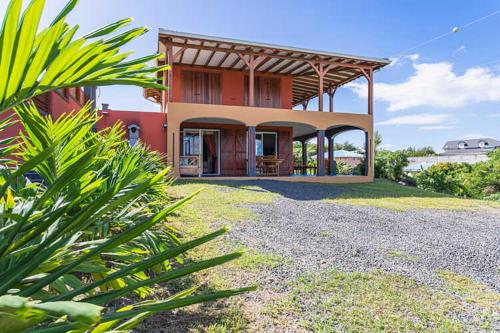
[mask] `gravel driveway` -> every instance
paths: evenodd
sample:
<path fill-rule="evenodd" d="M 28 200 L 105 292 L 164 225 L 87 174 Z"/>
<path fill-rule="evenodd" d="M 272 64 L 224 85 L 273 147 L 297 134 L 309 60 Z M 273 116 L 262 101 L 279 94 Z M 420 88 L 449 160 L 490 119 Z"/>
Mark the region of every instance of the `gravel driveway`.
<path fill-rule="evenodd" d="M 266 253 L 278 254 L 287 259 L 285 264 L 263 273 L 259 278 L 264 282 L 272 281 L 279 288 L 286 288 L 288 281 L 305 272 L 313 272 L 323 269 L 334 268 L 344 271 L 366 271 L 379 268 L 385 271 L 404 275 L 431 286 L 440 284 L 434 273 L 440 269 L 449 270 L 470 277 L 487 285 L 500 292 L 500 215 L 497 210 L 467 211 L 437 210 L 413 210 L 398 212 L 375 207 L 342 205 L 321 201 L 325 198 L 331 198 L 340 193 L 339 187 L 316 184 L 263 181 L 250 181 L 240 182 L 232 181 L 229 185 L 256 185 L 264 189 L 281 194 L 280 198 L 271 204 L 251 206 L 258 216 L 256 221 L 235 225 L 230 233 L 229 238 L 250 248 Z"/>

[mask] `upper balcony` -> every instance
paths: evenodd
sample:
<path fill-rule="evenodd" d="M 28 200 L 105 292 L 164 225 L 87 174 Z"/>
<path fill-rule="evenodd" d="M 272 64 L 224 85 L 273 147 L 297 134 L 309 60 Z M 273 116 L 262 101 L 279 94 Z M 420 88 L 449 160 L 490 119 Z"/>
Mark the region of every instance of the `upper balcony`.
<path fill-rule="evenodd" d="M 368 98 L 367 113 L 372 115 L 373 85 L 373 72 L 388 64 L 389 60 L 318 51 L 209 36 L 191 34 L 160 29 L 159 36 L 159 51 L 166 54 L 165 59 L 160 59 L 159 64 L 170 64 L 171 70 L 161 73 L 159 79 L 166 83 L 168 89 L 162 92 L 156 90 L 146 89 L 144 93 L 145 97 L 162 104 L 162 110 L 166 111 L 168 102 L 212 104 L 287 109 L 300 105 L 306 110 L 308 101 L 317 97 L 319 112 L 324 110 L 323 95 L 327 93 L 331 102 L 337 87 L 363 76 L 368 80 Z"/>

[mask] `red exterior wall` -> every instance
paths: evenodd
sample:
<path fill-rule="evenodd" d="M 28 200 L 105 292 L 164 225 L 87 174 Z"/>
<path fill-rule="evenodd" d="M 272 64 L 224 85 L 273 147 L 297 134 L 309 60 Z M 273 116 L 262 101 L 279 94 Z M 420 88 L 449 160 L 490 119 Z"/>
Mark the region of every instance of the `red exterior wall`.
<path fill-rule="evenodd" d="M 245 71 L 225 70 L 218 70 L 200 67 L 177 65 L 175 65 L 173 71 L 173 77 L 172 94 L 173 102 L 182 102 L 182 89 L 181 74 L 182 70 L 210 72 L 217 72 L 221 74 L 222 105 L 235 105 L 244 106 L 244 98 L 245 94 L 244 87 L 244 77 L 249 74 Z M 256 74 L 256 76 L 263 76 L 281 78 L 281 108 L 286 109 L 292 109 L 292 76 L 265 74 Z"/>
<path fill-rule="evenodd" d="M 138 125 L 140 129 L 139 133 L 141 141 L 152 149 L 161 153 L 166 154 L 167 150 L 167 142 L 166 138 L 167 132 L 164 126 L 167 117 L 166 113 L 156 112 L 126 111 L 114 110 L 108 110 L 104 111 L 99 111 L 101 118 L 98 122 L 97 127 L 98 130 L 113 126 L 116 122 L 121 121 L 127 137 L 128 135 L 128 130 L 127 126 L 134 124 Z"/>
<path fill-rule="evenodd" d="M 80 101 L 69 94 L 67 98 L 63 94 L 56 91 L 52 91 L 37 97 L 34 100 L 39 110 L 50 115 L 55 119 L 59 118 L 62 114 L 74 111 L 78 112 L 82 107 L 85 102 L 85 98 L 83 96 L 83 92 L 79 95 Z M 22 125 L 19 123 L 15 123 L 0 133 L 0 139 L 4 139 L 10 137 L 17 136 L 22 129 Z M 13 110 L 8 110 L 8 111 L 0 115 L 0 119 L 4 119 L 13 114 Z"/>

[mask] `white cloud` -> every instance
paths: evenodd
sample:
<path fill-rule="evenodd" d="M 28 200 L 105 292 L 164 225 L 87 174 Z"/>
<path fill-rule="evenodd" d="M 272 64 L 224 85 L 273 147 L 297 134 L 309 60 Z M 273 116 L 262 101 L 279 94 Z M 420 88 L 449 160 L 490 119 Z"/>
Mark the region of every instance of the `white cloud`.
<path fill-rule="evenodd" d="M 424 130 L 432 131 L 433 130 L 442 130 L 451 129 L 455 128 L 455 126 L 441 125 L 436 125 L 432 126 L 423 126 L 419 127 L 419 129 Z"/>
<path fill-rule="evenodd" d="M 495 113 L 487 115 L 487 117 L 495 118 L 500 117 L 500 113 Z"/>
<path fill-rule="evenodd" d="M 411 54 L 405 57 L 409 58 L 408 59 L 414 62 L 418 60 L 420 57 L 420 55 L 418 54 Z"/>
<path fill-rule="evenodd" d="M 452 64 L 445 62 L 432 63 L 412 64 L 416 72 L 403 83 L 374 83 L 374 98 L 389 103 L 388 111 L 397 111 L 417 107 L 432 107 L 449 108 L 460 107 L 475 103 L 490 101 L 500 101 L 500 74 L 493 73 L 489 68 L 477 67 L 468 69 L 462 76 L 454 73 Z M 367 97 L 366 83 L 358 83 L 354 82 L 347 85 L 360 97 Z"/>
<path fill-rule="evenodd" d="M 461 137 L 464 139 L 475 139 L 487 137 L 487 136 L 482 133 L 469 133 Z"/>
<path fill-rule="evenodd" d="M 417 61 L 420 57 L 420 55 L 415 53 L 416 54 L 412 54 L 404 56 L 396 57 L 392 57 L 390 58 L 391 62 L 388 66 L 388 67 L 399 66 L 404 65 L 402 64 L 408 63 L 408 60 L 412 62 L 413 62 Z"/>
<path fill-rule="evenodd" d="M 383 121 L 377 123 L 376 125 L 397 125 L 395 126 L 402 125 L 430 125 L 441 124 L 450 118 L 450 115 L 446 114 L 435 114 L 423 113 L 421 114 L 412 115 L 406 116 L 402 116 L 393 118 Z"/>

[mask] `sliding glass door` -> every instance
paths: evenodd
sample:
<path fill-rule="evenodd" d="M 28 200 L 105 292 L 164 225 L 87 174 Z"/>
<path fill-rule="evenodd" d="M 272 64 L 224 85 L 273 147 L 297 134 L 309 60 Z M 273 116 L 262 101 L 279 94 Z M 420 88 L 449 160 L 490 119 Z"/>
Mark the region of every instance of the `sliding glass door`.
<path fill-rule="evenodd" d="M 196 169 L 195 173 L 199 176 L 214 176 L 220 174 L 220 130 L 204 129 L 184 129 L 183 131 L 181 167 Z"/>

